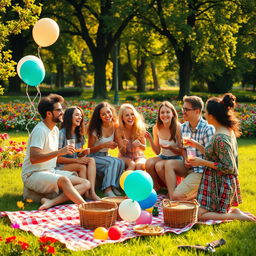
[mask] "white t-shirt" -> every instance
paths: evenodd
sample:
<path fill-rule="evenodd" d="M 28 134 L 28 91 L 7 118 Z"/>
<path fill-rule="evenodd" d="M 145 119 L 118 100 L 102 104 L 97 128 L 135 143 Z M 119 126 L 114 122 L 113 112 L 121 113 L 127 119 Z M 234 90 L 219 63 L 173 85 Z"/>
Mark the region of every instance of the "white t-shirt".
<path fill-rule="evenodd" d="M 34 171 L 38 171 L 47 170 L 53 171 L 56 166 L 57 157 L 53 158 L 50 160 L 36 164 L 32 164 L 30 161 L 30 148 L 32 147 L 36 147 L 42 149 L 45 153 L 50 152 L 58 150 L 59 133 L 59 129 L 56 125 L 51 131 L 44 123 L 45 122 L 41 122 L 36 125 L 32 131 L 28 141 L 25 160 L 24 161 L 22 168 L 22 177 L 23 181 L 25 180 L 28 174 Z"/>

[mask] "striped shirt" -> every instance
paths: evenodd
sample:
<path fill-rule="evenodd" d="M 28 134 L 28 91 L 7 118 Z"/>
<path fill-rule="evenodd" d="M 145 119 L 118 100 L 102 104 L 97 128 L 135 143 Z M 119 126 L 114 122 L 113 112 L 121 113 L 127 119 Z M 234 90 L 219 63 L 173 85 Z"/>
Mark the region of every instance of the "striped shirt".
<path fill-rule="evenodd" d="M 198 142 L 203 146 L 206 147 L 206 146 L 210 141 L 212 137 L 215 132 L 215 128 L 211 125 L 207 124 L 209 123 L 201 117 L 195 129 L 192 129 L 188 121 L 182 124 L 181 127 L 181 133 L 190 133 L 191 135 L 191 139 L 193 139 Z M 203 173 L 204 169 L 204 166 L 195 166 L 197 167 L 192 167 L 194 172 L 199 173 Z M 196 156 L 202 158 L 204 158 L 204 156 L 200 151 L 196 149 Z"/>

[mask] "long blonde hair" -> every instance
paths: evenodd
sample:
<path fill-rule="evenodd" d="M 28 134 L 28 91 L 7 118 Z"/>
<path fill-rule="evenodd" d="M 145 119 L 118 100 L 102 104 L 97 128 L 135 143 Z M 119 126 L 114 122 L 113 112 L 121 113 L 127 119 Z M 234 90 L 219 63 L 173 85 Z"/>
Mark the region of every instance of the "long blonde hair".
<path fill-rule="evenodd" d="M 136 110 L 134 106 L 128 103 L 125 103 L 121 105 L 118 113 L 118 120 L 119 128 L 123 130 L 125 129 L 124 123 L 123 120 L 123 112 L 127 109 L 131 109 L 133 112 L 135 117 L 135 121 L 133 126 L 132 129 L 132 139 L 136 139 L 139 137 L 144 136 L 144 134 L 146 131 L 146 125 L 144 121 L 144 117 Z"/>

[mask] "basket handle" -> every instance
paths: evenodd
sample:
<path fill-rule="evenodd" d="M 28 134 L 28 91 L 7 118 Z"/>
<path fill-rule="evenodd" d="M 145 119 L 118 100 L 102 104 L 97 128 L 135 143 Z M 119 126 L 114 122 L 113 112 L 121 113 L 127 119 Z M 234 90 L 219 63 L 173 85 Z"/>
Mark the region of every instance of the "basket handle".
<path fill-rule="evenodd" d="M 162 202 L 162 206 L 165 207 L 170 206 L 170 200 L 168 199 L 163 199 Z"/>
<path fill-rule="evenodd" d="M 165 207 L 171 207 L 175 206 L 179 204 L 179 202 L 172 202 L 171 200 L 167 199 L 163 199 L 162 202 L 162 206 Z"/>
<path fill-rule="evenodd" d="M 194 206 L 195 205 L 197 206 L 200 207 L 200 205 L 196 199 L 193 199 Z"/>

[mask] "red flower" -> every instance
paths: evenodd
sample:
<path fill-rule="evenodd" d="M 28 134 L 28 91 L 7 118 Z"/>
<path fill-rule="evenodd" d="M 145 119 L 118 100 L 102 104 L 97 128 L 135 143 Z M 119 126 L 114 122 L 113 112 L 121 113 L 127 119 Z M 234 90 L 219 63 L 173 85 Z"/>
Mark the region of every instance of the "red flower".
<path fill-rule="evenodd" d="M 17 242 L 21 245 L 22 250 L 27 250 L 29 248 L 29 244 L 21 241 Z"/>
<path fill-rule="evenodd" d="M 53 238 L 44 236 L 45 237 L 40 237 L 39 242 L 42 243 L 54 243 L 58 241 L 59 240 L 57 240 Z"/>
<path fill-rule="evenodd" d="M 5 243 L 9 243 L 13 242 L 16 238 L 16 236 L 14 236 L 6 238 Z"/>
<path fill-rule="evenodd" d="M 47 252 L 51 254 L 54 254 L 55 252 L 55 248 L 49 245 L 48 248 Z"/>

